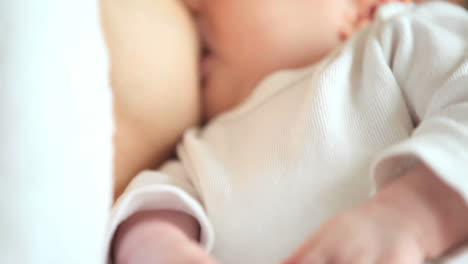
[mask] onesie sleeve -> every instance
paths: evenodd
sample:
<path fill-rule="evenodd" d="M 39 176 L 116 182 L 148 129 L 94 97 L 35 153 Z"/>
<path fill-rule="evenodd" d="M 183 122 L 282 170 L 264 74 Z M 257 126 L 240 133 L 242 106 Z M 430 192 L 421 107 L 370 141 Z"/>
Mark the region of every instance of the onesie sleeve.
<path fill-rule="evenodd" d="M 143 211 L 169 209 L 184 212 L 194 217 L 199 223 L 201 228 L 200 245 L 208 251 L 212 249 L 214 238 L 214 234 L 213 229 L 203 208 L 196 190 L 187 177 L 185 170 L 179 161 L 169 161 L 163 165 L 159 171 L 154 171 L 148 170 L 142 172 L 135 177 L 127 187 L 123 194 L 118 199 L 112 209 L 107 235 L 108 247 L 110 249 L 113 237 L 118 225 L 130 216 L 137 212 Z"/>
<path fill-rule="evenodd" d="M 468 201 L 468 14 L 465 9 L 443 2 L 432 2 L 419 6 L 410 6 L 405 14 L 392 17 L 375 27 L 376 39 L 400 89 L 415 128 L 408 139 L 390 147 L 378 156 L 371 169 L 378 188 L 395 179 L 417 162 L 422 162 L 432 169 L 444 181 Z M 465 263 L 468 258 L 468 247 L 465 251 L 446 263 Z M 465 260 L 458 262 L 456 258 Z"/>
<path fill-rule="evenodd" d="M 433 2 L 418 6 L 414 6 L 405 14 L 397 16 L 386 22 L 380 24 L 376 30 L 377 40 L 401 90 L 409 111 L 415 128 L 408 139 L 385 150 L 378 158 L 373 166 L 373 170 L 378 186 L 390 181 L 397 175 L 401 173 L 401 168 L 410 167 L 412 163 L 421 161 L 432 168 L 434 172 L 461 194 L 468 202 L 468 15 L 465 10 L 450 4 L 439 2 Z M 392 170 L 399 167 L 400 171 Z"/>

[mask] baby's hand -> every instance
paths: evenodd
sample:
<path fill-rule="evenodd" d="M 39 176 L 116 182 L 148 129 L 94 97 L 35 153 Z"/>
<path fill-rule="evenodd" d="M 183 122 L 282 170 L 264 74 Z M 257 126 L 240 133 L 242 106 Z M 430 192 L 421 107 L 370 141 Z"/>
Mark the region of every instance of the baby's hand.
<path fill-rule="evenodd" d="M 424 260 L 424 251 L 417 241 L 417 237 L 413 228 L 406 223 L 399 212 L 378 204 L 372 201 L 362 207 L 331 219 L 292 256 L 283 264 L 346 264 L 350 263 L 369 264 L 421 264 Z"/>
<path fill-rule="evenodd" d="M 216 262 L 185 232 L 178 226 L 166 221 L 160 221 L 150 217 L 137 215 L 123 223 L 117 232 L 114 243 L 113 251 L 113 264 L 215 264 Z"/>
<path fill-rule="evenodd" d="M 343 264 L 348 263 L 371 264 L 420 264 L 426 260 L 438 259 L 450 249 L 458 246 L 468 239 L 468 205 L 463 197 L 450 186 L 443 181 L 428 167 L 422 163 L 418 163 L 413 168 L 397 179 L 380 190 L 376 197 L 357 209 L 331 219 L 284 264 Z"/>

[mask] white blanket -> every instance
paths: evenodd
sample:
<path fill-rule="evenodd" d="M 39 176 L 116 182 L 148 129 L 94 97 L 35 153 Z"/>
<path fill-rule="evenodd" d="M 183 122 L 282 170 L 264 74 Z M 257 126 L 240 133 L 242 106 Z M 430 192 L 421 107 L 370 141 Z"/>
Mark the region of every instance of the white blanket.
<path fill-rule="evenodd" d="M 112 129 L 111 94 L 107 78 L 108 64 L 98 18 L 98 0 L 0 0 L 0 235 L 0 264 L 94 264 L 103 263 L 104 234 L 111 202 L 112 150 Z"/>

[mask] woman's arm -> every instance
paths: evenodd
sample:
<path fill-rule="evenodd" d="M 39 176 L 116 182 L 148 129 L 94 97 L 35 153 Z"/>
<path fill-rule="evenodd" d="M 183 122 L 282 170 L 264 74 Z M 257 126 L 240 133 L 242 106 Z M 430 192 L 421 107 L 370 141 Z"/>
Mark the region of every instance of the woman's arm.
<path fill-rule="evenodd" d="M 111 76 L 114 95 L 114 110 L 116 123 L 115 146 L 115 196 L 119 196 L 130 180 L 140 171 L 157 166 L 168 157 L 184 129 L 199 122 L 198 77 L 197 70 L 198 50 L 196 34 L 186 11 L 178 1 L 170 0 L 124 0 L 118 1 L 102 0 L 102 12 L 104 31 L 109 48 L 111 60 Z"/>

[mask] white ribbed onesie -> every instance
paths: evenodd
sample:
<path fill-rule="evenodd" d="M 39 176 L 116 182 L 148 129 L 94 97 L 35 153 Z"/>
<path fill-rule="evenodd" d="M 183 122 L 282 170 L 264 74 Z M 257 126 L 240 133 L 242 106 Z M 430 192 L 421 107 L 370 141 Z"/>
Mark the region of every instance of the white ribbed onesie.
<path fill-rule="evenodd" d="M 159 171 L 144 171 L 136 177 L 115 205 L 109 233 L 109 238 L 118 224 L 135 211 L 158 209 L 176 209 L 195 215 L 202 227 L 202 242 L 222 264 L 277 264 L 286 257 L 330 217 L 344 210 L 352 208 L 368 200 L 375 189 L 399 176 L 418 160 L 425 162 L 444 180 L 468 200 L 468 13 L 463 9 L 447 3 L 432 2 L 420 6 L 399 3 L 389 4 L 380 9 L 375 22 L 355 36 L 320 63 L 300 70 L 288 70 L 275 73 L 263 81 L 243 104 L 211 121 L 205 128 L 188 130 L 178 148 L 179 161 L 168 161 Z M 466 263 L 466 256 L 461 254 L 448 263 Z"/>

